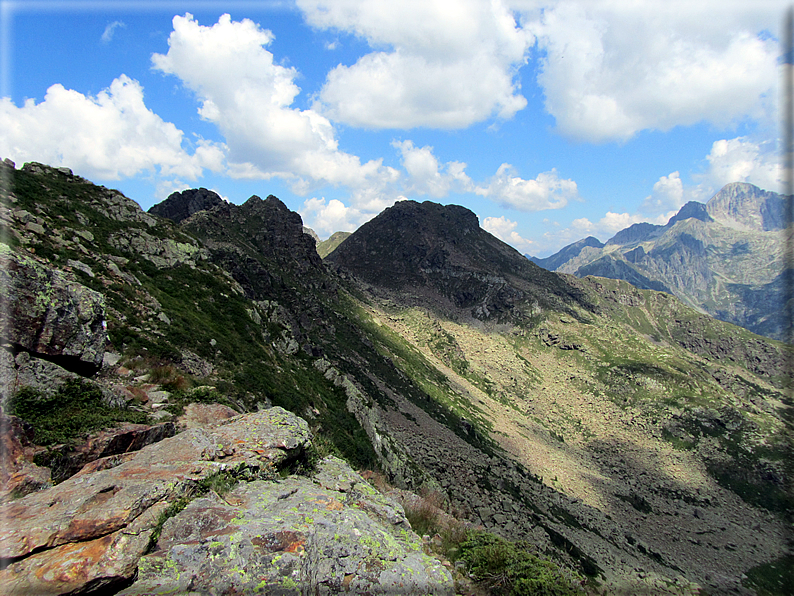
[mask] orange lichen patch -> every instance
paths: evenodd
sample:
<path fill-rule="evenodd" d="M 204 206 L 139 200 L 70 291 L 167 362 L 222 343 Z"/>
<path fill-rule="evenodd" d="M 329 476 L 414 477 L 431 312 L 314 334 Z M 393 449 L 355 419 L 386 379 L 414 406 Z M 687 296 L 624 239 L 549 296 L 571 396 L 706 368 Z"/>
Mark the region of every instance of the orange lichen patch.
<path fill-rule="evenodd" d="M 55 583 L 64 585 L 64 587 L 82 583 L 105 556 L 114 539 L 114 535 L 107 535 L 95 540 L 65 545 L 57 549 L 57 557 L 42 557 L 42 564 L 36 568 L 34 574 L 37 580 L 50 584 Z"/>
<path fill-rule="evenodd" d="M 259 537 L 255 537 L 251 541 L 254 546 L 262 548 L 272 552 L 279 551 L 293 553 L 299 553 L 304 551 L 305 539 L 304 535 L 298 532 L 288 531 L 281 531 Z"/>
<path fill-rule="evenodd" d="M 120 511 L 115 515 L 104 520 L 90 519 L 73 519 L 69 525 L 64 531 L 58 532 L 56 540 L 61 544 L 95 537 L 115 531 L 122 527 L 129 521 L 132 516 L 130 511 Z"/>
<path fill-rule="evenodd" d="M 343 504 L 331 496 L 329 499 L 322 498 L 314 500 L 314 503 L 325 506 L 326 510 L 334 511 L 338 511 L 343 509 Z"/>
<path fill-rule="evenodd" d="M 342 510 L 344 506 L 341 502 L 337 500 L 332 498 L 325 508 L 328 510 L 337 511 Z"/>
<path fill-rule="evenodd" d="M 305 540 L 301 540 L 293 543 L 289 545 L 285 551 L 291 553 L 300 553 L 304 552 L 305 548 Z"/>

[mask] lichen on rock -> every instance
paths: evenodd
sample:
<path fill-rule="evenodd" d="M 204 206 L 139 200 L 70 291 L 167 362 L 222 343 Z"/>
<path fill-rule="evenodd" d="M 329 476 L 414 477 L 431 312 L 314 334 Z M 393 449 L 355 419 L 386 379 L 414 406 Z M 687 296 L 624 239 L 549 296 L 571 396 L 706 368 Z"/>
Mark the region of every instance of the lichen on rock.
<path fill-rule="evenodd" d="M 140 560 L 138 580 L 120 594 L 125 595 L 203 592 L 213 590 L 222 593 L 332 594 L 342 592 L 382 594 L 454 594 L 454 585 L 450 574 L 439 561 L 424 554 L 416 543 L 404 539 L 405 534 L 412 534 L 401 507 L 376 491 L 339 459 L 330 456 L 321 462 L 315 475 L 310 479 L 293 476 L 281 482 L 257 481 L 241 485 L 222 497 L 212 494 L 194 501 L 164 526 L 156 551 Z"/>

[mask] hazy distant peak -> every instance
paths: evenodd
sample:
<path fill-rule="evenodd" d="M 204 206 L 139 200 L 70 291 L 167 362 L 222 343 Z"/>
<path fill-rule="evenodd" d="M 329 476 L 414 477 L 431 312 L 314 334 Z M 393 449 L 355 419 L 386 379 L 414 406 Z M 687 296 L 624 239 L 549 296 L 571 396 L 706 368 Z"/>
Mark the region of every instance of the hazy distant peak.
<path fill-rule="evenodd" d="M 656 232 L 661 230 L 665 227 L 644 222 L 640 222 L 632 225 L 620 231 L 607 241 L 606 245 L 619 245 L 642 241 L 646 240 L 657 235 Z"/>
<path fill-rule="evenodd" d="M 702 203 L 694 201 L 690 201 L 680 208 L 677 214 L 670 218 L 666 226 L 669 227 L 673 225 L 677 222 L 692 218 L 707 222 L 713 221 L 713 218 L 709 214 L 706 205 Z"/>
<path fill-rule="evenodd" d="M 735 182 L 726 185 L 706 203 L 706 209 L 709 215 L 718 222 L 728 227 L 740 230 L 765 231 L 779 230 L 785 228 L 783 197 L 776 193 L 763 190 L 749 183 Z"/>
<path fill-rule="evenodd" d="M 542 258 L 532 257 L 527 255 L 529 259 L 538 265 L 551 271 L 557 270 L 570 260 L 578 256 L 586 248 L 595 248 L 599 249 L 604 247 L 603 243 L 593 236 L 589 236 L 565 247 L 550 257 Z"/>

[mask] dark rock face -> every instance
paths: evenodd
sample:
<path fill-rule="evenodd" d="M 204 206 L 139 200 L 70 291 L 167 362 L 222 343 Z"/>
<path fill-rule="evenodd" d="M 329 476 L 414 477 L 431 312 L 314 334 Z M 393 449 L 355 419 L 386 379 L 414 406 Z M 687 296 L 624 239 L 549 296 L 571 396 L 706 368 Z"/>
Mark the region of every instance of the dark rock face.
<path fill-rule="evenodd" d="M 185 222 L 186 230 L 202 238 L 217 258 L 224 253 L 234 252 L 236 256 L 223 261 L 235 270 L 229 270 L 235 276 L 245 276 L 246 267 L 241 265 L 241 253 L 246 253 L 255 260 L 260 259 L 296 265 L 305 271 L 322 268 L 322 262 L 316 250 L 314 239 L 303 231 L 303 223 L 300 215 L 289 210 L 283 202 L 273 195 L 264 200 L 254 194 L 242 205 L 224 204 L 211 212 L 206 212 Z M 238 280 L 245 288 L 247 281 L 256 286 L 254 280 Z"/>
<path fill-rule="evenodd" d="M 431 306 L 445 302 L 454 308 L 469 310 L 477 320 L 521 318 L 526 315 L 515 308 L 518 303 L 535 301 L 540 307 L 554 305 L 567 309 L 565 305 L 584 300 L 563 278 L 540 267 L 481 228 L 475 214 L 459 205 L 444 206 L 430 202 L 401 201 L 362 226 L 326 258 L 326 262 L 351 273 L 360 279 L 377 286 L 413 292 L 417 287 L 433 296 L 428 302 Z"/>
<path fill-rule="evenodd" d="M 271 194 L 264 200 L 254 194 L 239 208 L 233 218 L 249 235 L 250 241 L 264 254 L 273 256 L 278 260 L 293 260 L 304 261 L 316 267 L 321 266 L 321 261 L 316 252 L 314 239 L 303 232 L 303 223 L 300 215 L 288 209 L 287 205 Z"/>
<path fill-rule="evenodd" d="M 188 189 L 181 192 L 172 193 L 166 200 L 150 208 L 148 213 L 171 220 L 178 224 L 199 211 L 209 210 L 225 203 L 218 194 L 205 188 L 198 189 Z"/>
<path fill-rule="evenodd" d="M 32 355 L 54 362 L 65 369 L 85 375 L 93 374 L 101 368 L 106 343 L 104 298 L 101 294 L 67 278 L 63 273 L 40 264 L 31 257 L 6 252 L 0 255 L 0 291 L 7 308 L 0 312 L 0 327 L 4 341 L 16 351 L 26 351 Z"/>

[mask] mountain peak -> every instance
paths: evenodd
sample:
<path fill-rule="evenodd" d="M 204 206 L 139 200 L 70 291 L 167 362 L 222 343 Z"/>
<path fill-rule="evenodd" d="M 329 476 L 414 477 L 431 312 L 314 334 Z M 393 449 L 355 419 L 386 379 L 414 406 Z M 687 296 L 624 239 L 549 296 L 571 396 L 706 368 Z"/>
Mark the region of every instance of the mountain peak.
<path fill-rule="evenodd" d="M 451 303 L 455 309 L 471 310 L 472 316 L 482 319 L 512 315 L 519 318 L 524 315 L 513 311 L 513 305 L 533 297 L 541 307 L 553 304 L 564 310 L 570 309 L 570 303 L 579 302 L 587 309 L 591 305 L 582 303 L 580 293 L 560 276 L 543 269 L 523 256 L 513 248 L 479 227 L 477 216 L 468 209 L 455 205 L 445 206 L 430 202 L 400 201 L 362 226 L 326 257 L 326 261 L 351 273 L 367 283 L 399 291 L 408 291 L 419 300 L 430 297 L 430 303 Z"/>
<path fill-rule="evenodd" d="M 179 223 L 197 212 L 208 210 L 225 203 L 218 194 L 205 188 L 189 189 L 179 192 L 174 192 L 165 200 L 155 205 L 149 209 L 148 213 Z"/>
<path fill-rule="evenodd" d="M 740 230 L 755 231 L 771 231 L 783 229 L 785 225 L 783 196 L 776 193 L 763 190 L 749 183 L 735 182 L 726 185 L 706 203 L 706 210 L 712 218 L 725 226 Z"/>
<path fill-rule="evenodd" d="M 657 225 L 646 222 L 640 222 L 632 225 L 620 231 L 607 241 L 606 245 L 619 245 L 642 241 L 646 240 L 658 235 L 659 230 L 662 230 L 664 226 Z"/>
<path fill-rule="evenodd" d="M 692 218 L 697 219 L 701 221 L 708 222 L 714 221 L 708 212 L 705 204 L 694 201 L 690 201 L 680 208 L 677 214 L 670 218 L 665 227 L 669 227 L 673 225 L 677 222 Z"/>
<path fill-rule="evenodd" d="M 599 249 L 604 247 L 603 243 L 593 236 L 589 236 L 565 247 L 553 255 L 545 258 L 527 257 L 540 266 L 551 271 L 556 270 L 572 259 L 576 258 L 586 247 Z"/>

